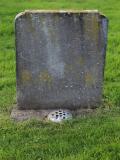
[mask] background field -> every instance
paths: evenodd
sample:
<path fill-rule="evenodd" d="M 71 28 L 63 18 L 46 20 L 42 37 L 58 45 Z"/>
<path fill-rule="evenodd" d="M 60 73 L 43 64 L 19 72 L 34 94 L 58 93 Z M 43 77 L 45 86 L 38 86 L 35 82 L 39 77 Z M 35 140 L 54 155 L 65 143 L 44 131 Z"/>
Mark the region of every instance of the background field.
<path fill-rule="evenodd" d="M 120 1 L 118 0 L 42 0 L 0 0 L 0 160 L 120 160 Z M 105 74 L 104 83 L 103 104 L 94 116 L 83 117 L 63 124 L 54 124 L 39 122 L 34 120 L 21 123 L 16 123 L 11 121 L 9 117 L 12 106 L 16 102 L 15 73 L 15 55 L 14 32 L 14 18 L 16 14 L 26 9 L 97 9 L 106 15 L 109 19 L 109 31 L 107 52 Z"/>

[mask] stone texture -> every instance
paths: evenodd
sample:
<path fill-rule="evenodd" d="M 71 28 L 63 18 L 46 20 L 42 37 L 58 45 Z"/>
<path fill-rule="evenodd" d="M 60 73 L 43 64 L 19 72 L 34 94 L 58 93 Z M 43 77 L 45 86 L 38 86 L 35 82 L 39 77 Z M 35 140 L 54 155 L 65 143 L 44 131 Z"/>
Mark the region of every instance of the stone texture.
<path fill-rule="evenodd" d="M 16 107 L 15 106 L 11 113 L 11 119 L 12 119 L 17 122 L 24 121 L 32 119 L 43 121 L 43 120 L 46 121 L 51 121 L 48 118 L 49 113 L 51 113 L 55 111 L 52 109 L 48 109 L 42 110 L 44 109 L 34 110 L 31 109 L 27 110 L 29 109 L 25 110 L 21 110 Z M 74 110 L 66 110 L 71 113 L 73 118 L 76 117 L 85 117 L 91 115 L 97 115 L 97 110 L 89 109 L 78 109 Z"/>
<path fill-rule="evenodd" d="M 86 108 L 90 108 L 95 107 L 100 104 L 102 96 L 102 89 L 104 69 L 107 38 L 107 29 L 108 21 L 106 17 L 102 15 L 97 11 L 26 11 L 17 15 L 15 21 L 16 45 L 16 54 L 17 76 L 17 104 L 20 109 L 43 109 L 66 108 L 71 109 Z"/>
<path fill-rule="evenodd" d="M 47 115 L 49 114 L 50 110 L 30 110 L 32 109 L 28 110 L 21 110 L 16 107 L 15 106 L 11 113 L 11 118 L 16 121 L 19 122 L 19 121 L 23 121 L 31 119 L 42 120 L 47 120 Z"/>

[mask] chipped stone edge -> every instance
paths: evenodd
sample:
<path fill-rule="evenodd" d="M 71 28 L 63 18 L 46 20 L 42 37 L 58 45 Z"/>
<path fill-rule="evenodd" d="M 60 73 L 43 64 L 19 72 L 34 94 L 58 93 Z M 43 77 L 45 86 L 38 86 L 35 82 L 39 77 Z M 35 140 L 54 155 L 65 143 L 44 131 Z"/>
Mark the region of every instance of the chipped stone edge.
<path fill-rule="evenodd" d="M 15 20 L 15 21 L 20 17 L 30 13 L 68 13 L 68 14 L 73 13 L 84 14 L 82 13 L 86 14 L 91 13 L 96 13 L 103 17 L 104 18 L 106 18 L 108 20 L 106 16 L 98 11 L 99 10 L 25 10 L 25 11 L 20 13 L 16 15 Z"/>

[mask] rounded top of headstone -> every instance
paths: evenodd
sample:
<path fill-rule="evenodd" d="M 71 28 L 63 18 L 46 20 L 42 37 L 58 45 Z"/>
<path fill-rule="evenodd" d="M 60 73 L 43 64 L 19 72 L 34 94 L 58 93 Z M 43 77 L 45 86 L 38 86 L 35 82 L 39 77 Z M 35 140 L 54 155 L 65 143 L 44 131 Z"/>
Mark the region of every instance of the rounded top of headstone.
<path fill-rule="evenodd" d="M 103 18 L 107 18 L 97 10 L 25 10 L 25 11 L 20 13 L 16 15 L 15 20 L 18 18 L 27 14 L 34 14 L 39 13 L 43 14 L 41 13 L 48 14 L 52 14 L 56 13 L 57 14 L 61 13 L 62 15 L 62 13 L 65 14 L 97 14 L 103 17 Z"/>

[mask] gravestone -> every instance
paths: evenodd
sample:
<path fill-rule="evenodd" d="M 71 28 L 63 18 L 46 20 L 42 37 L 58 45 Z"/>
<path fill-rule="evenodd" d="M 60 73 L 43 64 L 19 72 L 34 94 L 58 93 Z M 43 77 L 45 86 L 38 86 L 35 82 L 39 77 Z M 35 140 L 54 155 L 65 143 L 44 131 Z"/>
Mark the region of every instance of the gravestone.
<path fill-rule="evenodd" d="M 87 11 L 57 11 L 37 10 L 35 11 L 29 10 L 24 12 L 17 15 L 15 21 L 16 45 L 17 86 L 17 105 L 19 109 L 36 109 L 40 110 L 45 109 L 68 109 L 73 110 L 83 108 L 93 108 L 101 103 L 102 95 L 102 89 L 104 70 L 106 49 L 107 39 L 107 29 L 108 21 L 106 17 L 95 10 Z"/>

